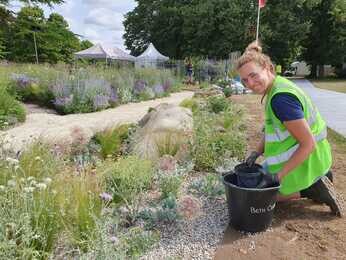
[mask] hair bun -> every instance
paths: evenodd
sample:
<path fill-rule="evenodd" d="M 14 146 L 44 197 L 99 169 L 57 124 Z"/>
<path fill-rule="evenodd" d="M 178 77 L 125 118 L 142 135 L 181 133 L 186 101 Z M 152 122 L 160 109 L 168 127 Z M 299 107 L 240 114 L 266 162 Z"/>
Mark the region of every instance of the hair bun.
<path fill-rule="evenodd" d="M 246 52 L 255 52 L 262 53 L 262 48 L 259 44 L 259 43 L 255 41 L 251 43 L 247 46 L 247 47 L 245 51 Z"/>

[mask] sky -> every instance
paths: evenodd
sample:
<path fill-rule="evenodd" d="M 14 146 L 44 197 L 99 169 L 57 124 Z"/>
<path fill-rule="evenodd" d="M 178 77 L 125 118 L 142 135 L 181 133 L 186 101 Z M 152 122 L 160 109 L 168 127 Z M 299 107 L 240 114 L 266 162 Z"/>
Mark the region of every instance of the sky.
<path fill-rule="evenodd" d="M 82 40 L 86 39 L 95 44 L 100 43 L 110 46 L 115 46 L 125 51 L 129 52 L 124 45 L 124 41 L 122 37 L 124 33 L 124 27 L 122 23 L 124 19 L 124 14 L 134 9 L 136 5 L 135 0 L 65 0 L 65 3 L 60 5 L 53 5 L 53 9 L 47 6 L 41 6 L 45 13 L 45 16 L 48 17 L 50 13 L 55 12 L 63 16 L 68 23 L 71 31 L 75 33 L 83 36 Z M 21 4 L 15 1 L 11 1 L 11 5 L 10 8 L 15 11 L 19 11 Z"/>

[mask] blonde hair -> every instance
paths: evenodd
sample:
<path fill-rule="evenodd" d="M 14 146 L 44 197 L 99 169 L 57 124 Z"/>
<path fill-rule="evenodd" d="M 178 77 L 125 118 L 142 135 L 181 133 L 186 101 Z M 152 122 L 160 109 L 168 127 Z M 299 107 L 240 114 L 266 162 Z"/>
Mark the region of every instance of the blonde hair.
<path fill-rule="evenodd" d="M 275 73 L 274 66 L 269 56 L 265 54 L 262 53 L 262 47 L 261 47 L 259 42 L 257 41 L 253 41 L 255 42 L 250 43 L 245 50 L 245 52 L 240 56 L 236 62 L 236 69 L 238 70 L 244 65 L 249 62 L 253 62 L 260 66 L 264 68 L 268 66 L 273 73 Z"/>

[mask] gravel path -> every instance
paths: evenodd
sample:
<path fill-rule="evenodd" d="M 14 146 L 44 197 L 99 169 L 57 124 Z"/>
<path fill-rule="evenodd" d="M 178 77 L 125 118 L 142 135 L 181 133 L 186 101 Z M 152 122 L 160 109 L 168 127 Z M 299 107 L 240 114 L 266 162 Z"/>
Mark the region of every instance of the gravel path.
<path fill-rule="evenodd" d="M 125 104 L 115 108 L 93 113 L 81 114 L 73 114 L 64 116 L 46 113 L 32 113 L 27 115 L 26 122 L 18 126 L 6 131 L 0 131 L 0 134 L 5 134 L 5 145 L 17 152 L 21 150 L 38 138 L 54 144 L 71 144 L 73 131 L 77 128 L 82 132 L 86 138 L 90 138 L 96 133 L 110 127 L 125 123 L 136 123 L 145 115 L 150 107 L 154 107 L 162 103 L 178 104 L 186 98 L 191 98 L 194 93 L 190 91 L 184 91 L 177 93 L 172 93 L 169 97 L 136 103 Z"/>
<path fill-rule="evenodd" d="M 155 260 L 178 259 L 196 259 L 200 260 L 213 259 L 216 250 L 223 237 L 224 233 L 229 221 L 227 208 L 225 200 L 220 198 L 216 200 L 204 199 L 202 202 L 202 215 L 191 221 L 184 221 L 180 224 L 178 230 L 176 226 L 166 226 L 161 232 L 161 238 L 159 242 L 151 251 L 141 258 L 143 260 Z"/>

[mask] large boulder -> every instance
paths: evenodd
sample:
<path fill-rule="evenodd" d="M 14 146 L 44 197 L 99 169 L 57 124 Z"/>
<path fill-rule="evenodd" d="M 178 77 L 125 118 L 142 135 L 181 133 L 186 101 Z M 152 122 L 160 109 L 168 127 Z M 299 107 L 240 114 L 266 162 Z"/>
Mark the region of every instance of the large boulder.
<path fill-rule="evenodd" d="M 188 145 L 192 140 L 193 123 L 192 112 L 188 109 L 171 104 L 163 103 L 154 108 L 139 121 L 139 129 L 137 130 L 131 143 L 131 150 L 141 158 L 149 159 L 155 161 L 163 155 L 167 154 L 178 157 L 177 160 L 183 160 L 189 153 Z"/>

